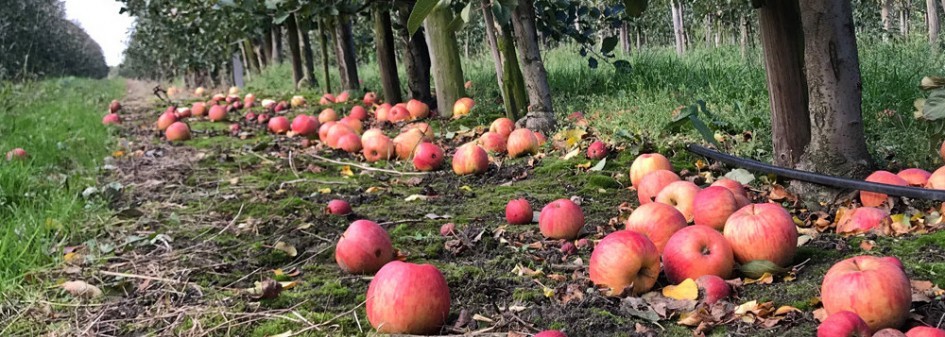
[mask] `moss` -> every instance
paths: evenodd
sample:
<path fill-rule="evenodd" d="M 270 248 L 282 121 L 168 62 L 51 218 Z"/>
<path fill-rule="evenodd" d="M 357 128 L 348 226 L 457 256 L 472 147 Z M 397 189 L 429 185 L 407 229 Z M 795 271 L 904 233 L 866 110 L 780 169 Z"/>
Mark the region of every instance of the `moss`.
<path fill-rule="evenodd" d="M 516 288 L 513 292 L 512 296 L 513 300 L 517 301 L 526 302 L 536 302 L 542 298 L 543 294 L 539 291 L 534 289 L 520 288 Z"/>
<path fill-rule="evenodd" d="M 249 336 L 260 337 L 267 337 L 283 333 L 294 330 L 298 330 L 301 326 L 300 324 L 284 319 L 273 319 L 269 320 L 265 320 L 254 328 L 252 330 L 249 334 Z"/>
<path fill-rule="evenodd" d="M 590 174 L 587 178 L 588 185 L 593 187 L 609 189 L 610 188 L 616 188 L 620 186 L 615 179 L 612 178 L 612 177 L 600 174 Z"/>

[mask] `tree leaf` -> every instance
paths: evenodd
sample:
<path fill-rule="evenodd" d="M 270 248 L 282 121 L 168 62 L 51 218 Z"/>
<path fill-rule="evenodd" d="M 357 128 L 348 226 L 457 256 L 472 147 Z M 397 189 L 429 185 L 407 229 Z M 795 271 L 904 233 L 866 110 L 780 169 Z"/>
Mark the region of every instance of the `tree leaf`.
<path fill-rule="evenodd" d="M 284 242 L 283 241 L 279 241 L 274 245 L 273 249 L 281 251 L 286 253 L 289 257 L 294 257 L 298 255 L 297 249 L 292 245 Z"/>
<path fill-rule="evenodd" d="M 937 89 L 932 91 L 928 98 L 924 102 L 924 104 L 921 109 L 922 114 L 921 118 L 932 121 L 945 118 L 945 89 Z"/>
<path fill-rule="evenodd" d="M 721 148 L 721 145 L 716 141 L 714 137 L 714 133 L 709 128 L 696 114 L 691 114 L 689 118 L 693 125 L 695 129 L 699 132 L 703 139 L 712 144 L 717 148 Z"/>
<path fill-rule="evenodd" d="M 618 42 L 618 40 L 617 36 L 611 36 L 603 39 L 600 52 L 604 54 L 608 54 L 612 51 L 613 51 L 616 46 Z"/>
<path fill-rule="evenodd" d="M 411 36 L 418 30 L 427 16 L 433 11 L 439 0 L 418 0 L 409 16 L 407 24 L 408 31 Z"/>
<path fill-rule="evenodd" d="M 740 169 L 735 169 L 725 174 L 725 178 L 731 179 L 737 181 L 743 185 L 746 185 L 750 183 L 755 180 L 755 176 L 748 171 L 744 169 L 738 168 Z"/>
<path fill-rule="evenodd" d="M 698 299 L 698 293 L 699 295 L 698 287 L 695 281 L 689 278 L 687 278 L 678 285 L 669 285 L 663 288 L 662 292 L 663 296 L 678 300 L 694 300 Z"/>
<path fill-rule="evenodd" d="M 648 0 L 623 0 L 624 5 L 627 13 L 630 17 L 640 17 L 644 13 L 648 6 Z"/>

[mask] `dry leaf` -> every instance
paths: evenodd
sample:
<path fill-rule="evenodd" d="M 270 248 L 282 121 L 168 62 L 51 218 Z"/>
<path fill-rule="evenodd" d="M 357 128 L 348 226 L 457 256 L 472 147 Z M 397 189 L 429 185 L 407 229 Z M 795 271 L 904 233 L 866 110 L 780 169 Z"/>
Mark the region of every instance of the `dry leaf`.
<path fill-rule="evenodd" d="M 791 306 L 786 306 L 786 305 L 778 308 L 774 313 L 775 316 L 783 316 L 788 314 L 792 312 L 803 312 L 799 309 Z"/>
<path fill-rule="evenodd" d="M 870 251 L 874 248 L 875 244 L 875 241 L 871 240 L 864 240 L 860 243 L 859 247 L 865 251 Z"/>
<path fill-rule="evenodd" d="M 355 175 L 350 167 L 351 166 L 345 166 L 341 167 L 339 171 L 342 176 L 351 177 Z"/>
<path fill-rule="evenodd" d="M 773 275 L 771 273 L 765 272 L 762 276 L 756 279 L 747 278 L 743 281 L 745 285 L 752 284 L 769 284 L 773 283 L 774 279 Z"/>
<path fill-rule="evenodd" d="M 425 195 L 413 194 L 415 195 L 411 195 L 404 199 L 404 201 L 412 201 L 419 200 L 424 201 L 428 199 L 429 199 L 429 197 Z"/>
<path fill-rule="evenodd" d="M 326 187 L 327 188 L 318 189 L 319 193 L 324 194 L 328 194 L 332 192 L 332 190 L 331 189 Z"/>
<path fill-rule="evenodd" d="M 282 333 L 274 335 L 268 336 L 269 337 L 288 337 L 293 336 L 293 330 L 289 330 L 289 331 Z"/>
<path fill-rule="evenodd" d="M 699 293 L 697 283 L 693 280 L 688 278 L 678 285 L 671 285 L 667 286 L 662 289 L 662 295 L 677 300 L 696 300 Z"/>
<path fill-rule="evenodd" d="M 569 160 L 574 157 L 581 153 L 580 149 L 575 149 L 573 150 L 562 157 L 562 160 Z"/>
<path fill-rule="evenodd" d="M 825 309 L 824 308 L 820 308 L 813 311 L 813 316 L 818 322 L 822 322 L 828 315 Z"/>
<path fill-rule="evenodd" d="M 281 251 L 285 253 L 290 257 L 294 257 L 298 255 L 297 249 L 292 245 L 284 242 L 283 241 L 279 241 L 274 245 L 273 249 Z"/>
<path fill-rule="evenodd" d="M 102 296 L 103 292 L 98 288 L 83 281 L 79 280 L 69 281 L 62 284 L 62 288 L 72 295 L 72 296 L 84 298 L 96 298 Z"/>

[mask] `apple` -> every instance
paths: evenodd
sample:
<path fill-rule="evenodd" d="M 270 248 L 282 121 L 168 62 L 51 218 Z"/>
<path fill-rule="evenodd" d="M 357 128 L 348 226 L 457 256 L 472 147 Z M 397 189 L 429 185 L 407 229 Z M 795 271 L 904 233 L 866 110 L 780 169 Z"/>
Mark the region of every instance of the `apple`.
<path fill-rule="evenodd" d="M 404 132 L 409 129 L 417 129 L 424 133 L 425 137 L 423 138 L 428 141 L 433 141 L 435 136 L 433 128 L 429 124 L 422 122 L 417 122 L 409 124 L 400 130 Z"/>
<path fill-rule="evenodd" d="M 120 125 L 122 121 L 121 120 L 120 116 L 116 113 L 109 113 L 103 117 L 102 122 L 103 125 Z"/>
<path fill-rule="evenodd" d="M 231 94 L 226 96 L 225 98 L 225 102 L 229 105 L 240 99 L 239 96 L 236 95 L 231 93 Z"/>
<path fill-rule="evenodd" d="M 539 228 L 543 236 L 550 239 L 559 239 L 572 240 L 578 237 L 581 230 L 585 224 L 585 218 L 582 210 L 579 206 L 569 199 L 558 199 L 544 206 L 539 217 Z"/>
<path fill-rule="evenodd" d="M 326 93 L 320 98 L 319 103 L 321 105 L 329 105 L 335 103 L 336 98 L 335 97 L 335 96 L 329 93 Z"/>
<path fill-rule="evenodd" d="M 282 116 L 277 116 L 270 119 L 268 123 L 268 128 L 272 133 L 281 134 L 285 133 L 290 130 L 290 123 L 286 117 Z"/>
<path fill-rule="evenodd" d="M 306 105 L 306 101 L 304 97 L 299 95 L 295 95 L 297 96 L 293 96 L 290 100 L 290 103 L 292 108 L 302 107 L 302 106 Z"/>
<path fill-rule="evenodd" d="M 506 219 L 509 224 L 528 224 L 532 222 L 533 216 L 533 211 L 529 201 L 523 198 L 510 200 L 507 204 L 505 210 Z"/>
<path fill-rule="evenodd" d="M 229 95 L 236 95 L 238 94 L 240 89 L 239 88 L 235 86 L 231 86 L 228 91 Z"/>
<path fill-rule="evenodd" d="M 395 252 L 388 234 L 381 226 L 374 222 L 366 220 L 359 220 L 350 224 L 346 231 L 342 234 L 338 241 L 335 252 L 335 259 L 341 269 L 348 273 L 355 274 L 371 274 L 376 272 L 383 266 L 394 259 Z"/>
<path fill-rule="evenodd" d="M 693 183 L 688 181 L 674 181 L 665 186 L 657 195 L 655 201 L 673 206 L 679 210 L 683 214 L 687 221 L 692 221 L 694 216 L 693 211 L 693 202 L 696 196 L 701 189 Z"/>
<path fill-rule="evenodd" d="M 450 234 L 454 233 L 456 225 L 453 223 L 446 223 L 440 227 L 440 234 L 445 237 L 450 235 Z"/>
<path fill-rule="evenodd" d="M 112 113 L 117 113 L 120 109 L 121 111 L 121 105 L 119 101 L 117 100 L 113 100 L 109 105 L 109 112 Z"/>
<path fill-rule="evenodd" d="M 319 123 L 314 119 L 310 116 L 302 114 L 295 117 L 292 122 L 290 127 L 293 132 L 301 136 L 306 137 L 311 137 L 316 135 L 319 127 Z"/>
<path fill-rule="evenodd" d="M 415 99 L 411 99 L 411 100 L 407 102 L 406 108 L 408 111 L 411 119 L 418 119 L 427 118 L 430 114 L 430 110 L 427 104 Z"/>
<path fill-rule="evenodd" d="M 329 201 L 325 210 L 325 214 L 338 215 L 346 215 L 351 213 L 352 209 L 350 205 L 347 201 L 336 199 Z"/>
<path fill-rule="evenodd" d="M 929 178 L 927 183 L 926 188 L 935 189 L 945 189 L 945 165 L 933 172 Z"/>
<path fill-rule="evenodd" d="M 218 94 L 214 94 L 211 98 L 211 101 L 214 101 L 214 104 L 218 104 L 221 101 L 225 101 L 227 97 L 226 95 L 220 93 L 216 93 Z"/>
<path fill-rule="evenodd" d="M 669 205 L 661 203 L 649 203 L 642 205 L 633 211 L 625 222 L 625 229 L 639 232 L 647 236 L 654 244 L 657 248 L 658 252 L 662 254 L 665 248 L 667 242 L 675 232 L 687 226 L 687 222 L 684 216 L 675 208 Z"/>
<path fill-rule="evenodd" d="M 320 125 L 318 132 L 318 136 L 320 141 L 327 144 L 327 139 L 328 133 L 332 126 L 338 123 L 337 122 L 331 121 L 330 121 Z"/>
<path fill-rule="evenodd" d="M 335 123 L 329 128 L 327 133 L 325 139 L 324 143 L 331 148 L 336 149 L 340 148 L 339 140 L 346 135 L 351 134 L 358 135 L 348 125 L 341 123 Z M 361 142 L 362 147 L 365 146 L 363 138 Z"/>
<path fill-rule="evenodd" d="M 855 313 L 848 311 L 839 311 L 828 316 L 817 328 L 817 337 L 872 337 L 872 332 L 866 322 Z"/>
<path fill-rule="evenodd" d="M 678 284 L 687 278 L 696 279 L 704 275 L 714 275 L 724 278 L 731 276 L 734 265 L 734 257 L 732 247 L 723 235 L 711 227 L 694 225 L 680 229 L 673 234 L 667 242 L 662 255 L 663 266 L 668 280 L 674 284 Z"/>
<path fill-rule="evenodd" d="M 177 116 L 173 113 L 165 112 L 158 118 L 157 123 L 157 129 L 162 131 L 167 129 L 173 123 L 178 121 Z"/>
<path fill-rule="evenodd" d="M 533 155 L 538 153 L 539 146 L 538 141 L 533 132 L 528 129 L 518 129 L 509 134 L 506 148 L 508 152 L 509 157 L 515 158 L 524 155 Z"/>
<path fill-rule="evenodd" d="M 194 94 L 196 96 L 204 96 L 206 93 L 206 89 L 203 87 L 197 87 L 199 88 L 195 89 Z"/>
<path fill-rule="evenodd" d="M 881 170 L 873 173 L 866 178 L 867 183 L 868 182 L 880 183 L 901 186 L 908 186 L 908 182 L 891 172 Z M 863 205 L 867 207 L 876 207 L 881 205 L 888 200 L 888 196 L 885 194 L 866 191 L 860 191 L 860 199 Z"/>
<path fill-rule="evenodd" d="M 730 191 L 737 199 L 738 194 L 747 198 L 748 196 L 744 186 L 739 182 L 735 180 L 723 177 L 714 182 L 709 186 L 719 186 L 724 187 Z"/>
<path fill-rule="evenodd" d="M 942 159 L 945 160 L 945 142 L 943 142 L 940 148 L 939 154 Z"/>
<path fill-rule="evenodd" d="M 498 133 L 506 137 L 510 137 L 510 133 L 511 134 L 515 128 L 514 122 L 508 118 L 503 117 L 495 120 L 491 123 L 489 130 L 491 132 Z"/>
<path fill-rule="evenodd" d="M 236 110 L 240 110 L 244 108 L 244 106 L 242 102 L 238 100 L 234 101 L 231 106 L 228 106 L 228 111 L 231 111 L 231 108 L 234 112 Z"/>
<path fill-rule="evenodd" d="M 382 160 L 389 160 L 394 154 L 394 145 L 390 138 L 379 131 L 373 132 L 370 130 L 362 136 L 361 141 L 363 149 L 362 152 L 368 162 L 376 162 Z"/>
<path fill-rule="evenodd" d="M 658 153 L 647 153 L 638 156 L 631 165 L 630 172 L 630 177 L 632 186 L 639 189 L 638 185 L 641 181 L 648 173 L 659 170 L 663 170 L 672 171 L 673 169 L 671 164 L 666 157 Z"/>
<path fill-rule="evenodd" d="M 366 309 L 368 320 L 378 333 L 387 334 L 436 334 L 448 318 L 450 309 L 450 291 L 447 283 L 441 272 L 431 264 L 415 264 L 393 260 L 377 272 L 368 287 L 366 299 Z"/>
<path fill-rule="evenodd" d="M 438 146 L 429 142 L 423 142 L 418 145 L 414 153 L 413 160 L 414 167 L 419 171 L 434 171 L 439 169 L 442 165 L 445 159 L 443 150 Z"/>
<path fill-rule="evenodd" d="M 594 141 L 588 148 L 587 152 L 587 156 L 589 159 L 593 159 L 597 160 L 605 158 L 609 154 L 606 144 L 600 141 Z"/>
<path fill-rule="evenodd" d="M 188 125 L 182 122 L 175 122 L 166 128 L 165 132 L 165 136 L 168 141 L 184 141 L 190 139 L 191 135 L 190 130 Z"/>
<path fill-rule="evenodd" d="M 290 108 L 288 103 L 284 101 L 280 101 L 274 106 L 273 111 L 276 113 L 283 113 L 281 112 L 286 111 Z"/>
<path fill-rule="evenodd" d="M 917 326 L 907 331 L 905 334 L 906 337 L 945 337 L 945 330 L 939 329 L 933 327 L 923 326 Z"/>
<path fill-rule="evenodd" d="M 668 170 L 657 170 L 649 173 L 641 179 L 637 188 L 638 199 L 641 205 L 653 202 L 660 192 L 669 184 L 680 180 L 679 176 Z"/>
<path fill-rule="evenodd" d="M 533 337 L 568 337 L 568 336 L 560 331 L 556 330 L 544 330 L 534 335 Z M 467 82 L 468 85 L 472 82 Z"/>
<path fill-rule="evenodd" d="M 207 108 L 205 103 L 201 102 L 196 102 L 192 105 L 191 109 L 192 115 L 196 117 L 201 117 L 205 116 L 207 112 Z"/>
<path fill-rule="evenodd" d="M 700 225 L 707 226 L 722 231 L 729 216 L 739 209 L 738 204 L 732 192 L 727 188 L 720 186 L 711 186 L 698 192 L 693 199 L 693 221 L 695 225 Z"/>
<path fill-rule="evenodd" d="M 363 97 L 362 101 L 364 105 L 369 106 L 373 106 L 376 101 L 376 94 L 373 92 L 367 92 Z"/>
<path fill-rule="evenodd" d="M 356 106 L 352 107 L 349 113 L 348 117 L 357 119 L 362 121 L 367 119 L 368 117 L 367 112 L 364 107 L 363 107 L 359 105 L 354 105 Z"/>
<path fill-rule="evenodd" d="M 336 121 L 338 120 L 338 116 L 336 112 L 332 109 L 330 108 L 326 108 L 319 113 L 318 118 L 318 122 L 321 123 L 325 123 L 331 121 Z"/>
<path fill-rule="evenodd" d="M 222 121 L 226 119 L 226 107 L 219 105 L 215 105 L 209 108 L 208 118 L 213 122 Z"/>
<path fill-rule="evenodd" d="M 906 181 L 909 186 L 920 187 L 924 187 L 928 182 L 931 173 L 925 170 L 917 168 L 911 168 L 900 171 L 896 174 L 905 181 Z"/>
<path fill-rule="evenodd" d="M 350 95 L 348 91 L 343 91 L 343 92 L 337 95 L 335 99 L 335 103 L 342 103 L 347 102 L 350 97 Z"/>
<path fill-rule="evenodd" d="M 352 133 L 348 133 L 340 136 L 336 142 L 337 148 L 338 148 L 348 153 L 354 153 L 359 152 L 363 150 L 361 139 L 357 134 Z"/>
<path fill-rule="evenodd" d="M 23 149 L 21 148 L 14 148 L 6 153 L 6 159 L 7 161 L 11 161 L 15 159 L 18 160 L 25 160 L 29 156 L 27 152 Z"/>
<path fill-rule="evenodd" d="M 845 210 L 837 221 L 836 230 L 837 234 L 850 235 L 854 235 L 868 233 L 874 231 L 878 231 L 882 233 L 883 229 L 890 224 L 892 220 L 889 213 L 885 210 L 879 208 L 869 207 L 861 207 L 850 210 Z"/>
<path fill-rule="evenodd" d="M 460 175 L 477 174 L 485 172 L 488 169 L 489 163 L 488 155 L 484 149 L 473 143 L 467 143 L 457 148 L 453 156 L 451 164 L 455 174 Z"/>
<path fill-rule="evenodd" d="M 861 317 L 873 331 L 887 328 L 897 328 L 903 324 L 910 314 L 912 289 L 910 282 L 903 269 L 901 262 L 895 257 L 857 256 L 837 262 L 827 272 L 821 285 L 821 298 L 825 311 L 830 315 L 843 311 L 851 311 Z"/>
<path fill-rule="evenodd" d="M 896 329 L 890 328 L 886 328 L 878 331 L 873 334 L 872 337 L 908 337 L 904 333 Z"/>
<path fill-rule="evenodd" d="M 241 130 L 240 124 L 234 123 L 229 126 L 229 128 L 230 134 L 233 136 L 238 136 Z"/>
<path fill-rule="evenodd" d="M 424 136 L 423 132 L 417 129 L 410 129 L 396 136 L 393 140 L 396 154 L 398 159 L 405 160 L 410 159 L 414 151 L 423 140 Z"/>
<path fill-rule="evenodd" d="M 544 145 L 547 141 L 547 138 L 541 132 L 535 131 L 534 133 L 538 142 L 539 146 L 540 146 Z"/>
<path fill-rule="evenodd" d="M 244 97 L 243 101 L 244 105 L 248 108 L 253 106 L 256 100 L 256 96 L 252 93 L 247 93 Z"/>
<path fill-rule="evenodd" d="M 379 122 L 384 122 L 389 120 L 389 112 L 391 108 L 392 108 L 390 104 L 386 103 L 383 103 L 375 109 L 375 119 Z"/>
<path fill-rule="evenodd" d="M 703 302 L 711 305 L 727 297 L 731 294 L 731 288 L 726 281 L 717 275 L 707 274 L 696 279 L 695 281 L 703 296 Z"/>
<path fill-rule="evenodd" d="M 356 133 L 360 134 L 363 130 L 363 125 L 361 121 L 361 120 L 348 116 L 348 117 L 341 118 L 338 122 L 345 124 L 352 128 Z"/>
<path fill-rule="evenodd" d="M 486 151 L 496 153 L 506 153 L 507 138 L 498 133 L 490 132 L 485 132 L 479 137 L 478 144 L 482 146 Z"/>
<path fill-rule="evenodd" d="M 177 108 L 176 112 L 178 116 L 179 119 L 188 118 L 192 116 L 192 112 L 191 108 L 187 107 L 180 107 L 182 108 Z"/>
<path fill-rule="evenodd" d="M 798 232 L 790 214 L 780 204 L 770 203 L 760 203 L 758 204 L 751 204 L 740 209 L 731 215 L 724 226 L 723 234 L 732 246 L 736 261 L 743 264 L 755 260 L 767 260 L 779 266 L 785 267 L 792 262 L 796 251 Z"/>
<path fill-rule="evenodd" d="M 411 119 L 410 111 L 405 107 L 401 105 L 397 105 L 389 109 L 387 116 L 387 120 L 393 123 L 404 121 Z"/>
<path fill-rule="evenodd" d="M 262 124 L 267 123 L 270 119 L 270 115 L 265 113 L 264 113 L 257 115 L 257 122 L 258 124 Z"/>
<path fill-rule="evenodd" d="M 472 108 L 474 107 L 475 103 L 472 99 L 467 97 L 464 97 L 457 100 L 454 105 L 453 110 L 453 118 L 458 118 L 469 114 Z"/>
<path fill-rule="evenodd" d="M 276 103 L 274 100 L 270 99 L 263 99 L 261 105 L 263 108 L 271 111 L 273 110 Z"/>
<path fill-rule="evenodd" d="M 609 296 L 622 296 L 629 287 L 631 294 L 635 296 L 649 291 L 654 285 L 660 272 L 660 256 L 654 244 L 645 236 L 633 231 L 621 230 L 612 233 L 603 238 L 595 247 L 591 255 L 589 263 L 589 273 L 591 281 L 596 285 L 607 287 Z"/>

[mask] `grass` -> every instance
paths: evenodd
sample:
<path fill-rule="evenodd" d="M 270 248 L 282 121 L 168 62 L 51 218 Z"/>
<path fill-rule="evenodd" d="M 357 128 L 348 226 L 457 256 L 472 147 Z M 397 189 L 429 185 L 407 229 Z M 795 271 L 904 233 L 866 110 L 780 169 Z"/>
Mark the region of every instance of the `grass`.
<path fill-rule="evenodd" d="M 16 147 L 23 147 L 29 154 L 29 159 L 24 161 L 3 161 L 0 165 L 0 255 L 4 259 L 0 266 L 0 294 L 5 294 L 19 285 L 26 272 L 51 263 L 62 252 L 50 250 L 66 240 L 100 209 L 100 205 L 86 202 L 82 195 L 84 188 L 97 185 L 96 180 L 103 157 L 109 155 L 109 130 L 101 125 L 101 117 L 109 101 L 122 95 L 123 83 L 117 80 L 90 80 L 71 78 L 63 78 L 39 82 L 20 84 L 0 84 L 0 101 L 13 104 L 0 112 L 0 149 L 4 152 Z"/>

